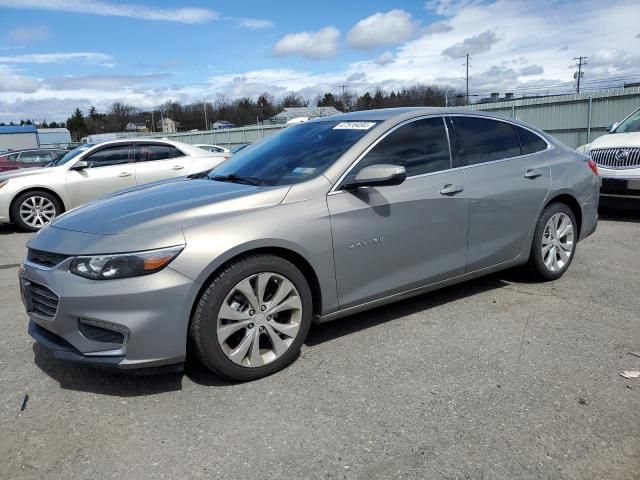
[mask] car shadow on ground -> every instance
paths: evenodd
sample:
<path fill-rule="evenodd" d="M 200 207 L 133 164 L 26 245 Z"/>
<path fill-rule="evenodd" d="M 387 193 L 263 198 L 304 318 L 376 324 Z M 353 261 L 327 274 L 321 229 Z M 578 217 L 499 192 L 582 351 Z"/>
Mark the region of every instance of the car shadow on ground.
<path fill-rule="evenodd" d="M 35 363 L 41 371 L 56 381 L 64 389 L 114 396 L 129 397 L 152 395 L 181 390 L 184 376 L 195 383 L 203 386 L 222 387 L 234 385 L 236 383 L 224 380 L 209 370 L 197 360 L 193 358 L 188 359 L 183 373 L 164 373 L 152 374 L 148 371 L 138 374 L 103 369 L 57 360 L 46 349 L 35 343 L 33 349 Z M 381 307 L 335 321 L 313 326 L 305 343 L 309 347 L 316 346 L 328 341 L 364 330 L 391 321 L 397 321 L 408 315 L 454 301 L 509 285 L 503 278 L 518 280 L 521 275 L 516 272 L 507 272 L 478 279 L 422 295 L 400 302 Z"/>
<path fill-rule="evenodd" d="M 7 235 L 19 233 L 25 233 L 20 230 L 13 224 L 4 224 L 0 225 L 0 235 Z"/>

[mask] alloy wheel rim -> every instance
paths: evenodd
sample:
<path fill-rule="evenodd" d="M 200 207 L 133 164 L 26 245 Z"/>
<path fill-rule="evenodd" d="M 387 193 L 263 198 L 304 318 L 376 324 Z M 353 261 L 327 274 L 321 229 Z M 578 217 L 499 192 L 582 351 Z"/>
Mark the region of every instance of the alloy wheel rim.
<path fill-rule="evenodd" d="M 570 217 L 565 213 L 560 212 L 554 215 L 550 218 L 545 226 L 543 233 L 541 249 L 543 261 L 546 268 L 552 272 L 558 272 L 565 268 L 569 261 L 573 253 L 574 241 L 574 228 Z"/>
<path fill-rule="evenodd" d="M 36 228 L 40 228 L 51 222 L 55 218 L 56 214 L 55 206 L 48 198 L 40 196 L 31 196 L 24 200 L 20 206 L 19 213 L 22 221 L 31 227 Z"/>
<path fill-rule="evenodd" d="M 279 358 L 287 351 L 298 335 L 302 317 L 302 304 L 299 293 L 294 284 L 283 275 L 272 272 L 261 272 L 247 277 L 235 285 L 229 292 L 223 301 L 217 315 L 217 340 L 227 358 L 236 364 L 244 367 L 255 368 L 268 364 Z"/>

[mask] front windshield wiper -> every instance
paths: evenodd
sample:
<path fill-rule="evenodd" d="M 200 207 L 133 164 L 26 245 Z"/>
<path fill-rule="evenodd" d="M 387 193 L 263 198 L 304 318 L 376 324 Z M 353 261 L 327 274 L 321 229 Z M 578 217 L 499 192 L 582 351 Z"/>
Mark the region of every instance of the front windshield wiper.
<path fill-rule="evenodd" d="M 231 174 L 227 175 L 220 175 L 211 177 L 212 180 L 217 181 L 227 182 L 242 183 L 250 185 L 258 186 L 267 184 L 263 180 L 257 177 L 236 175 L 237 174 Z"/>

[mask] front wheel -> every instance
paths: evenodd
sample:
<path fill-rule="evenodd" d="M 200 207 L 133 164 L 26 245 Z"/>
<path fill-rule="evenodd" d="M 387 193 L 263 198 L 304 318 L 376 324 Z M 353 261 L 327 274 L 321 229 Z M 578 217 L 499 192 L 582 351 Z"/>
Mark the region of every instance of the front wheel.
<path fill-rule="evenodd" d="M 20 229 L 33 232 L 37 231 L 52 221 L 57 216 L 63 212 L 59 200 L 53 195 L 44 191 L 31 191 L 22 194 L 17 197 L 12 204 L 11 211 L 11 217 Z"/>
<path fill-rule="evenodd" d="M 296 357 L 308 332 L 312 318 L 312 299 L 310 290 L 304 275 L 290 262 L 282 258 L 270 255 L 251 255 L 231 263 L 214 278 L 202 294 L 194 311 L 190 329 L 190 334 L 198 356 L 204 364 L 219 375 L 233 380 L 248 381 L 269 375 L 289 365 Z"/>
<path fill-rule="evenodd" d="M 553 203 L 544 209 L 536 226 L 528 266 L 533 276 L 539 280 L 546 281 L 558 279 L 566 272 L 574 257 L 578 235 L 576 220 L 572 210 L 564 203 Z"/>

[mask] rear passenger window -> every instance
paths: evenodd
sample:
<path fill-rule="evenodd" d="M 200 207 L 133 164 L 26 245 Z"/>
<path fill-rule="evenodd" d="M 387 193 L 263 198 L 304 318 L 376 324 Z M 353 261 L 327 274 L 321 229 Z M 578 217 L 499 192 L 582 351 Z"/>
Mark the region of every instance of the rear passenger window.
<path fill-rule="evenodd" d="M 357 165 L 348 177 L 354 177 L 359 171 L 368 166 L 376 164 L 391 164 L 405 167 L 407 176 L 412 176 L 439 171 L 451 168 L 448 141 L 443 119 L 439 117 L 413 121 L 397 129 L 381 140 Z"/>
<path fill-rule="evenodd" d="M 179 157 L 184 155 L 178 149 L 170 145 L 149 144 L 151 145 L 138 145 L 136 148 L 136 161 L 141 161 L 139 162 L 169 159 Z"/>
<path fill-rule="evenodd" d="M 521 155 L 520 145 L 514 128 L 511 124 L 491 119 L 472 117 L 452 117 L 464 148 L 463 164 L 472 165 Z"/>
<path fill-rule="evenodd" d="M 520 142 L 521 150 L 523 155 L 530 154 L 542 151 L 547 149 L 548 147 L 547 143 L 538 135 L 530 131 L 520 127 L 515 127 Z"/>

